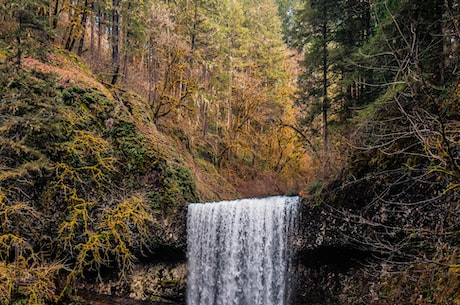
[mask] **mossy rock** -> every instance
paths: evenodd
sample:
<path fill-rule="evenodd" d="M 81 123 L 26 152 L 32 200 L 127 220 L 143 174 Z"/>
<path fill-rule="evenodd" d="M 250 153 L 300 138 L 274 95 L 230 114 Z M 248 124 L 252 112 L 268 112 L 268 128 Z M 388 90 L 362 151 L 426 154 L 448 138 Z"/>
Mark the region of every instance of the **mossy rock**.
<path fill-rule="evenodd" d="M 161 287 L 164 288 L 168 289 L 172 288 L 176 288 L 179 284 L 179 281 L 175 280 L 167 279 L 169 280 L 165 280 L 161 281 Z"/>

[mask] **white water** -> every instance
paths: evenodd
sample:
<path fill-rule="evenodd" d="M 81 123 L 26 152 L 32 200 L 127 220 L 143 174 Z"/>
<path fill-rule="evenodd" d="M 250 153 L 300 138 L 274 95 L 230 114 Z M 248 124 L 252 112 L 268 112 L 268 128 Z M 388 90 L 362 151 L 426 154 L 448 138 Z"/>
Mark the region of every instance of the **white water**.
<path fill-rule="evenodd" d="M 299 201 L 298 197 L 289 197 L 277 196 L 260 199 L 249 199 L 200 204 L 192 204 L 188 205 L 187 226 L 187 239 L 188 245 L 187 252 L 188 262 L 187 305 L 286 305 L 288 296 L 287 290 L 290 247 L 288 243 L 288 233 L 295 217 Z"/>

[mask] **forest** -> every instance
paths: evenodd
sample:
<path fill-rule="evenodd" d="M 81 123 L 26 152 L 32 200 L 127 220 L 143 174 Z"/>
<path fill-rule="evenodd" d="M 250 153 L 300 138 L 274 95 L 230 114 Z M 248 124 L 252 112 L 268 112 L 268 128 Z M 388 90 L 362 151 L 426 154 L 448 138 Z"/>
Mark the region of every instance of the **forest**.
<path fill-rule="evenodd" d="M 429 296 L 436 304 L 459 304 L 460 277 L 460 80 L 460 4 L 453 0 L 418 1 L 414 0 L 0 0 L 0 304 L 66 304 L 73 300 L 78 282 L 100 278 L 110 270 L 122 281 L 142 258 L 153 254 L 152 249 L 171 242 L 161 220 L 189 202 L 282 194 L 306 196 L 314 205 L 361 206 L 367 202 L 384 205 L 395 220 L 411 206 L 419 215 L 405 228 L 376 223 L 382 234 L 372 241 L 365 237 L 360 241 L 396 267 L 395 274 L 401 275 L 399 267 L 445 274 L 442 281 L 414 271 L 412 284 L 423 282 L 434 289 Z M 391 289 L 387 294 L 404 300 L 403 290 Z M 396 275 L 391 287 L 407 284 Z"/>

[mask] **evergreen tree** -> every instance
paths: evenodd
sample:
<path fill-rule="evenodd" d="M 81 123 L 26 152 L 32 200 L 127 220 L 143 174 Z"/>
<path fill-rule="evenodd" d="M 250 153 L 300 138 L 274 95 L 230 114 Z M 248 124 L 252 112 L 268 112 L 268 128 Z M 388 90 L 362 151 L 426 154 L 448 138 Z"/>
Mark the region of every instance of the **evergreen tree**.
<path fill-rule="evenodd" d="M 340 16 L 340 23 L 336 30 L 335 39 L 337 44 L 335 48 L 333 73 L 336 75 L 335 82 L 338 88 L 335 98 L 332 102 L 336 105 L 337 118 L 340 122 L 344 122 L 353 116 L 353 110 L 364 105 L 372 100 L 372 73 L 364 67 L 367 67 L 362 61 L 360 50 L 368 41 L 372 33 L 371 22 L 370 4 L 368 0 L 344 0 L 342 6 L 343 10 Z"/>
<path fill-rule="evenodd" d="M 300 93 L 300 102 L 303 104 L 309 104 L 309 117 L 306 121 L 311 123 L 316 116 L 321 114 L 322 118 L 322 130 L 323 146 L 327 151 L 328 133 L 328 113 L 330 106 L 329 86 L 331 81 L 330 69 L 334 62 L 331 58 L 331 51 L 337 47 L 336 42 L 336 35 L 339 22 L 339 13 L 341 9 L 340 1 L 334 0 L 305 0 L 302 9 L 297 11 L 295 26 L 293 29 L 293 45 L 305 54 L 303 64 L 304 72 L 300 84 L 302 90 L 307 90 Z"/>
<path fill-rule="evenodd" d="M 31 0 L 22 0 L 18 1 L 6 0 L 1 3 L 0 8 L 0 13 L 3 17 L 3 24 L 0 31 L 9 43 L 15 50 L 14 58 L 17 67 L 21 66 L 23 57 L 25 52 L 35 50 L 42 54 L 47 41 L 51 34 L 49 27 L 48 21 L 49 6 L 48 1 L 42 0 L 35 1 Z M 35 37 L 35 40 L 30 38 Z"/>
<path fill-rule="evenodd" d="M 292 31 L 294 24 L 294 16 L 295 12 L 299 7 L 301 3 L 301 0 L 275 0 L 278 8 L 278 14 L 280 19 L 282 23 L 282 29 L 285 40 L 289 45 L 291 43 L 291 39 Z"/>

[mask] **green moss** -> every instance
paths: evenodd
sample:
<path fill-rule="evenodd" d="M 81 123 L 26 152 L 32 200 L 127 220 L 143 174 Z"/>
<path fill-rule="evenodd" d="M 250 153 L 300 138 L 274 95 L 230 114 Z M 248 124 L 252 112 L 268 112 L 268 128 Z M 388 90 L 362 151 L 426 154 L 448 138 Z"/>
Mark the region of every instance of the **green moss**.
<path fill-rule="evenodd" d="M 393 285 L 384 285 L 380 291 L 379 290 L 379 294 L 380 298 L 385 299 L 386 299 L 390 298 L 395 289 L 395 286 Z"/>
<path fill-rule="evenodd" d="M 185 167 L 176 164 L 172 164 L 165 168 L 160 178 L 161 192 L 161 201 L 167 204 L 176 204 L 180 203 L 184 201 L 190 202 L 194 202 L 199 201 L 199 197 L 197 193 L 194 179 L 189 169 Z"/>
<path fill-rule="evenodd" d="M 110 117 L 110 113 L 115 109 L 115 106 L 105 95 L 94 89 L 86 89 L 78 87 L 72 86 L 73 87 L 68 87 L 62 90 L 62 99 L 64 103 L 68 106 L 76 107 L 86 113 L 86 115 L 93 117 L 95 122 L 96 120 L 100 128 L 103 122 Z"/>
<path fill-rule="evenodd" d="M 187 201 L 198 201 L 194 178 L 182 159 L 170 163 L 154 141 L 140 131 L 135 115 L 129 113 L 115 101 L 95 89 L 73 86 L 65 88 L 58 86 L 56 75 L 36 71 L 14 70 L 0 65 L 0 98 L 5 102 L 0 104 L 0 163 L 4 165 L 0 172 L 0 191 L 7 204 L 22 206 L 24 211 L 39 211 L 42 222 L 31 230 L 26 225 L 16 228 L 18 236 L 29 242 L 34 249 L 46 249 L 46 256 L 66 263 L 73 272 L 69 278 L 77 279 L 90 269 L 105 265 L 122 269 L 127 263 L 113 263 L 117 258 L 115 252 L 110 253 L 116 258 L 105 256 L 96 265 L 90 262 L 94 253 L 107 250 L 108 245 L 130 244 L 125 250 L 127 262 L 132 263 L 135 259 L 131 252 L 140 253 L 140 240 L 150 229 L 133 226 L 136 215 L 152 216 L 164 212 L 169 206 Z M 130 203 L 126 198 L 138 198 L 132 205 L 132 213 L 126 208 L 118 208 L 120 212 L 115 224 L 133 231 L 133 234 L 115 242 L 113 238 L 121 227 L 101 231 L 102 222 L 114 218 L 113 211 L 122 203 Z M 188 138 L 179 132 L 176 136 L 187 145 Z M 168 287 L 175 286 L 174 280 L 163 284 Z M 84 254 L 82 245 L 89 246 Z M 46 236 L 45 242 L 36 236 Z M 160 243 L 152 239 L 152 243 Z"/>
<path fill-rule="evenodd" d="M 159 296 L 157 296 L 153 295 L 155 296 L 150 296 L 149 299 L 150 301 L 155 302 L 160 302 L 164 300 Z"/>
<path fill-rule="evenodd" d="M 171 128 L 173 136 L 181 142 L 186 148 L 186 149 L 191 150 L 191 142 L 189 137 L 188 136 L 182 129 L 173 127 L 174 128 Z"/>
<path fill-rule="evenodd" d="M 322 181 L 317 180 L 308 185 L 308 191 L 310 195 L 320 195 L 323 189 L 323 185 Z"/>
<path fill-rule="evenodd" d="M 81 94 L 85 93 L 85 89 L 78 87 L 72 87 L 74 86 L 66 88 L 62 91 L 62 98 L 64 103 L 68 105 L 72 105 L 78 98 Z"/>
<path fill-rule="evenodd" d="M 161 281 L 161 287 L 166 288 L 174 288 L 178 286 L 179 282 L 177 280 L 173 280 L 169 279 L 170 280 L 165 280 Z"/>
<path fill-rule="evenodd" d="M 130 174 L 137 174 L 146 173 L 153 170 L 156 170 L 158 163 L 161 159 L 157 150 L 146 138 L 144 135 L 140 134 L 136 131 L 136 127 L 134 123 L 126 120 L 118 120 L 111 129 L 105 133 L 110 136 L 117 148 L 117 153 L 119 154 L 120 158 L 125 165 L 126 172 Z"/>

